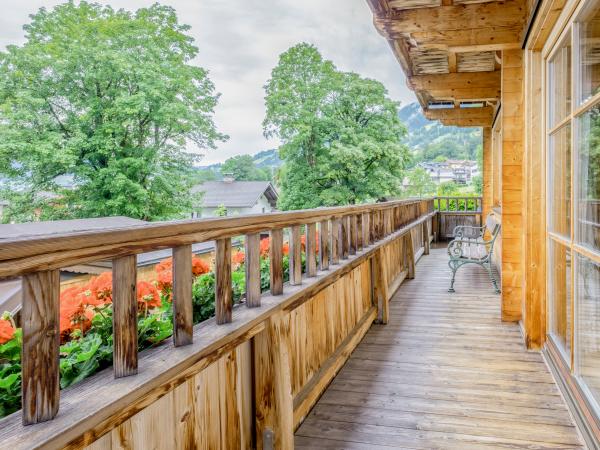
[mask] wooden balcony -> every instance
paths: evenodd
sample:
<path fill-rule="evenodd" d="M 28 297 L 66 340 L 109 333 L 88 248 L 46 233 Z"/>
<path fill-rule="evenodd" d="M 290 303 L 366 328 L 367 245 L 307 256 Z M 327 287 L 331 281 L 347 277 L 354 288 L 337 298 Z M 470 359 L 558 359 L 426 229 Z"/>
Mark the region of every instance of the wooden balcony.
<path fill-rule="evenodd" d="M 477 449 L 497 448 L 576 449 L 583 445 L 557 387 L 540 353 L 525 350 L 518 324 L 500 322 L 500 296 L 494 293 L 486 273 L 479 267 L 466 267 L 457 277 L 455 294 L 446 292 L 450 279 L 445 246 L 438 246 L 418 262 L 414 279 L 406 281 L 391 299 L 389 324 L 373 325 L 295 434 L 296 448 L 347 449 L 414 448 Z"/>
<path fill-rule="evenodd" d="M 0 420 L 0 440 L 3 448 L 78 448 L 101 449 L 134 448 L 257 448 L 261 449 L 318 448 L 578 448 L 582 443 L 540 354 L 525 351 L 517 325 L 500 323 L 500 304 L 482 270 L 459 271 L 455 294 L 448 294 L 449 275 L 444 248 L 430 249 L 439 213 L 430 199 L 243 217 L 154 224 L 124 229 L 4 242 L 0 252 L 0 276 L 23 275 L 23 410 Z M 71 264 L 113 258 L 113 366 L 58 392 L 58 269 Z M 138 353 L 135 313 L 135 253 L 173 247 L 173 339 Z M 215 270 L 215 317 L 193 325 L 190 271 L 191 244 L 216 239 Z M 246 236 L 246 300 L 233 307 L 231 282 L 231 238 Z M 270 291 L 261 292 L 257 233 L 270 232 Z M 282 243 L 289 239 L 289 283 L 283 283 Z"/>

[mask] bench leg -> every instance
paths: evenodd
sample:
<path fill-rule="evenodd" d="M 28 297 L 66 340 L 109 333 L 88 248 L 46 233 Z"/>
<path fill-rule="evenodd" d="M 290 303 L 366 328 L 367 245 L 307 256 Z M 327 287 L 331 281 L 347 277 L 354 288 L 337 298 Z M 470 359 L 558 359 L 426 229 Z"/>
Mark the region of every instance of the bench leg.
<path fill-rule="evenodd" d="M 495 291 L 498 295 L 501 292 L 499 288 L 496 280 L 493 274 L 492 268 L 491 267 L 491 263 L 487 263 L 489 264 L 483 264 L 487 271 L 491 281 L 495 289 Z"/>
<path fill-rule="evenodd" d="M 448 292 L 453 293 L 455 292 L 454 287 L 453 288 L 455 280 L 456 272 L 459 266 L 451 261 L 449 261 L 448 264 L 452 272 L 452 277 L 450 287 L 448 290 Z"/>

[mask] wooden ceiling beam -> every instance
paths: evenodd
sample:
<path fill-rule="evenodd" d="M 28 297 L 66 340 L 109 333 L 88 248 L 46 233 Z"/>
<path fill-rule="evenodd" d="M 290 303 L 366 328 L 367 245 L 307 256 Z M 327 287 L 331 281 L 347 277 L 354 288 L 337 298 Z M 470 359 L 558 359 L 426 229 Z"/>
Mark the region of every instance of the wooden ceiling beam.
<path fill-rule="evenodd" d="M 424 112 L 427 119 L 432 120 L 438 120 L 444 125 L 450 126 L 473 127 L 478 126 L 485 127 L 489 127 L 492 125 L 493 117 L 493 108 L 488 106 L 487 107 L 473 108 L 459 108 L 437 109 L 425 109 Z"/>
<path fill-rule="evenodd" d="M 410 77 L 409 84 L 415 90 L 432 90 L 455 89 L 468 89 L 491 88 L 499 91 L 501 86 L 501 71 L 494 71 L 492 72 L 468 72 L 441 74 L 423 75 L 418 75 Z"/>
<path fill-rule="evenodd" d="M 393 10 L 387 14 L 375 15 L 374 22 L 380 33 L 388 39 L 405 40 L 413 46 L 435 46 L 456 52 L 500 50 L 519 47 L 526 17 L 526 8 L 523 0 L 508 0 L 503 2 L 464 4 L 405 10 Z"/>

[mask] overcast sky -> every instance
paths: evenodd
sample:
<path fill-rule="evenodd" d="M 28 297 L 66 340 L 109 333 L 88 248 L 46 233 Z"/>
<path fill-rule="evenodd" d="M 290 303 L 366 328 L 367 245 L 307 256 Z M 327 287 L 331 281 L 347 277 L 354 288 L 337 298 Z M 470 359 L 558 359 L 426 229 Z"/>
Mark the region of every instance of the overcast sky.
<path fill-rule="evenodd" d="M 253 153 L 278 146 L 278 142 L 266 140 L 262 135 L 262 122 L 264 115 L 264 85 L 277 61 L 279 55 L 291 46 L 303 41 L 315 44 L 326 58 L 332 60 L 339 69 L 356 72 L 384 83 L 392 98 L 406 104 L 416 100 L 406 85 L 405 78 L 386 41 L 376 31 L 372 24 L 372 16 L 365 0 L 169 0 L 160 2 L 174 7 L 177 11 L 180 22 L 191 25 L 192 34 L 200 51 L 196 63 L 210 71 L 210 77 L 222 95 L 216 110 L 216 123 L 219 130 L 231 137 L 228 141 L 207 152 L 202 164 L 220 162 L 236 154 Z M 29 15 L 43 6 L 49 7 L 62 2 L 53 0 L 20 0 L 3 9 L 0 19 L 0 48 L 10 44 L 21 44 L 24 40 L 22 25 L 29 21 Z M 101 1 L 117 8 L 135 9 L 153 4 L 153 0 Z"/>

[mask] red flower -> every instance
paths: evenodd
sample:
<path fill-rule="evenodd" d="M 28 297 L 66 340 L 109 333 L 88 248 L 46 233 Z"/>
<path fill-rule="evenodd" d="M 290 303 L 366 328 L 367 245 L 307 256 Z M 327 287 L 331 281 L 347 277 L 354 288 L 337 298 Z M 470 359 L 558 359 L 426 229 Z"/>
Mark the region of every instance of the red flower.
<path fill-rule="evenodd" d="M 210 271 L 210 267 L 208 263 L 204 262 L 203 260 L 196 256 L 192 256 L 192 273 L 196 276 L 207 273 Z"/>
<path fill-rule="evenodd" d="M 0 344 L 3 344 L 9 341 L 13 338 L 15 333 L 15 329 L 12 324 L 10 320 L 0 318 Z"/>
<path fill-rule="evenodd" d="M 266 257 L 269 255 L 270 245 L 270 238 L 262 238 L 260 242 L 259 248 L 260 254 L 261 256 Z"/>
<path fill-rule="evenodd" d="M 94 315 L 93 307 L 104 304 L 102 301 L 97 299 L 96 296 L 92 295 L 88 285 L 81 287 L 71 287 L 62 292 L 60 296 L 60 301 L 59 326 L 61 337 L 61 341 L 65 342 L 73 331 L 77 329 L 83 332 L 90 328 L 92 319 Z"/>
<path fill-rule="evenodd" d="M 148 282 L 144 281 L 137 282 L 137 294 L 138 308 L 142 311 L 147 312 L 148 309 L 162 306 L 161 305 L 161 300 L 157 288 L 152 284 Z"/>
<path fill-rule="evenodd" d="M 108 303 L 112 303 L 112 272 L 103 272 L 98 276 L 91 279 L 88 285 L 88 290 L 91 294 L 92 300 L 88 304 L 95 306 L 99 306 Z"/>
<path fill-rule="evenodd" d="M 232 256 L 232 262 L 239 265 L 244 263 L 245 261 L 245 253 L 241 251 L 236 251 Z"/>
<path fill-rule="evenodd" d="M 283 255 L 286 256 L 289 254 L 289 245 L 287 242 L 283 244 L 282 249 Z"/>

